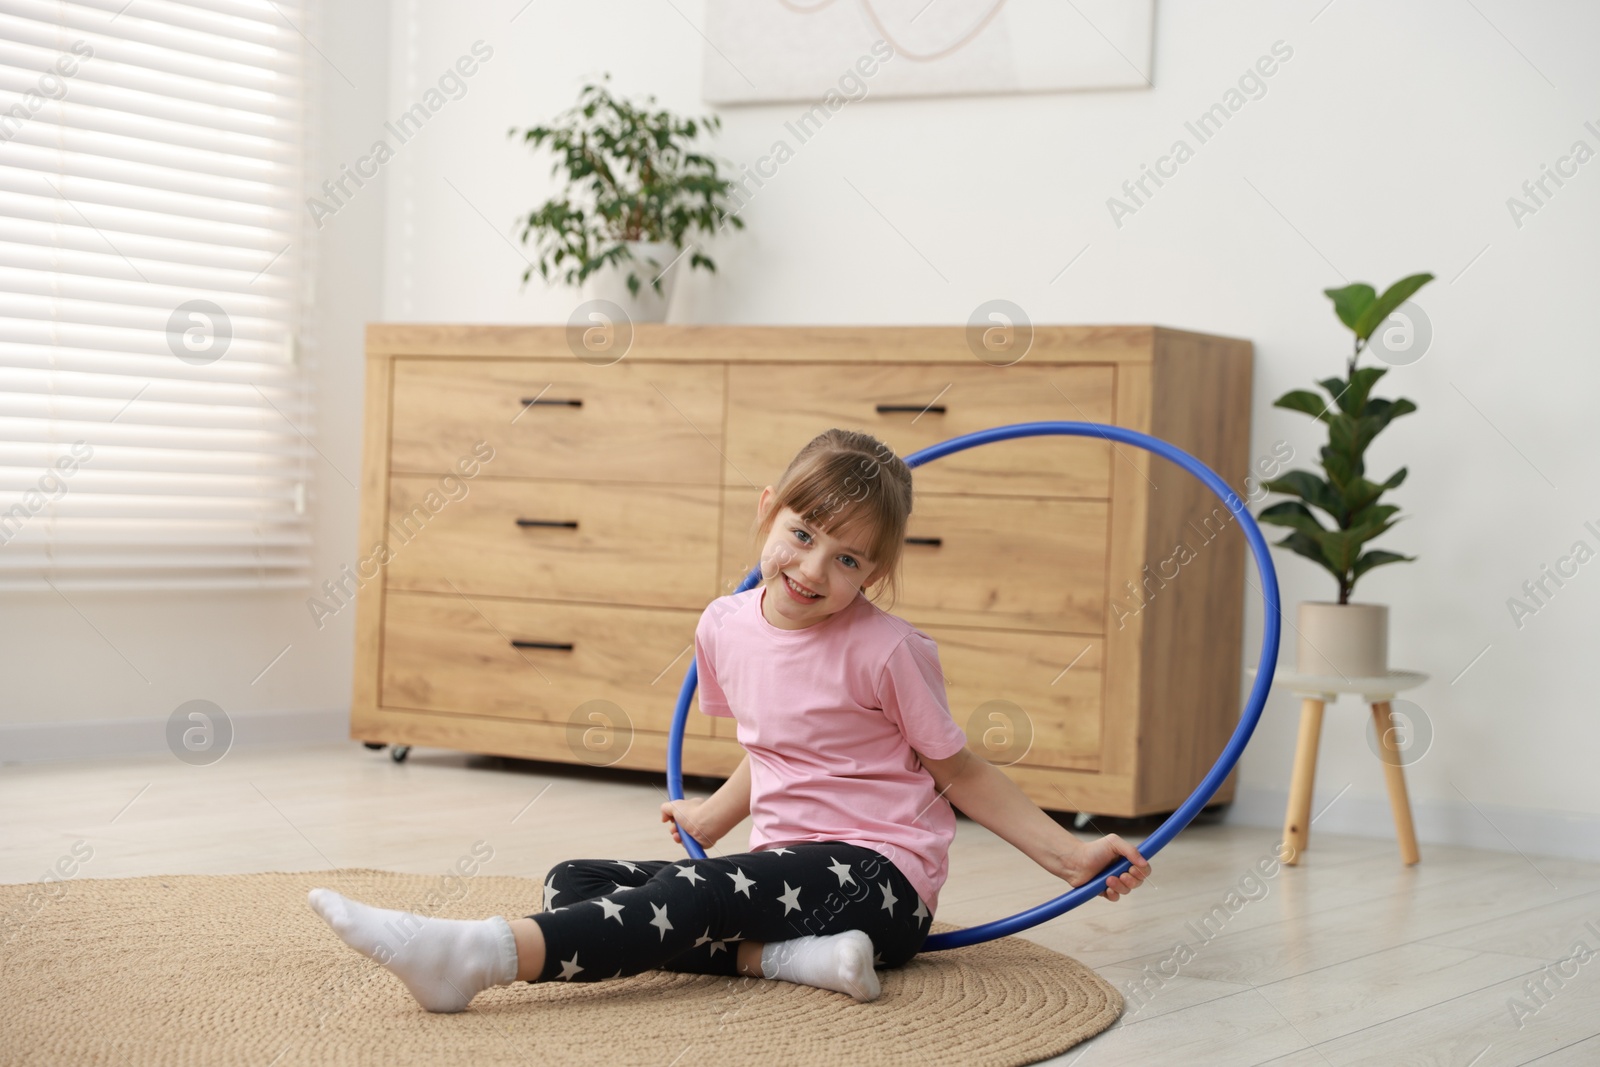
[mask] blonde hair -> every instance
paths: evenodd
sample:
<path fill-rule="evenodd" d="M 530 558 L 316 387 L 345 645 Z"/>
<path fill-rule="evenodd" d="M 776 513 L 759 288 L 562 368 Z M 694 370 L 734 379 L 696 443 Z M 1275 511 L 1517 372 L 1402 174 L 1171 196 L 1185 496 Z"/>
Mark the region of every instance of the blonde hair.
<path fill-rule="evenodd" d="M 870 434 L 834 428 L 817 435 L 798 452 L 776 484 L 773 499 L 766 512 L 758 516 L 752 532 L 757 545 L 763 545 L 780 510 L 790 508 L 812 526 L 834 535 L 834 530 L 857 528 L 869 531 L 869 542 L 860 546 L 875 564 L 871 578 L 880 592 L 887 586 L 891 607 L 899 593 L 899 565 L 913 499 L 911 469 L 889 448 Z"/>

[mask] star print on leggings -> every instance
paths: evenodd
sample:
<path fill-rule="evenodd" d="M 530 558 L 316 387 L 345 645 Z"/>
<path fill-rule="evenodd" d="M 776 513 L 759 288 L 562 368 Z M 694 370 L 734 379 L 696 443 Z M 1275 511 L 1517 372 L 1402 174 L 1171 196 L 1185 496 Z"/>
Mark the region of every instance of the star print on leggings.
<path fill-rule="evenodd" d="M 728 876 L 734 880 L 735 884 L 735 891 L 744 895 L 750 899 L 749 886 L 754 885 L 755 881 L 747 876 L 740 870 L 734 866 L 733 873 Z"/>
<path fill-rule="evenodd" d="M 743 940 L 742 931 L 730 937 L 719 939 L 712 938 L 709 934 L 709 927 L 707 927 L 704 934 L 698 937 L 691 947 L 696 948 L 709 943 L 708 955 L 714 956 L 717 951 L 722 950 L 727 951 L 729 943 Z"/>
<path fill-rule="evenodd" d="M 892 917 L 894 906 L 900 899 L 893 895 L 890 883 L 886 882 L 879 886 L 884 895 L 882 909 L 889 911 Z"/>
<path fill-rule="evenodd" d="M 729 925 L 751 926 L 755 937 L 768 937 L 823 904 L 823 897 L 838 912 L 844 897 L 854 902 L 855 925 L 875 940 L 870 953 L 875 968 L 905 955 L 932 923 L 931 909 L 898 873 L 868 861 L 867 851 L 839 841 L 757 851 L 775 853 L 770 861 L 755 855 L 702 860 L 681 857 L 667 863 L 618 860 L 581 861 L 557 867 L 542 885 L 544 910 L 558 913 L 547 935 L 548 977 L 575 983 L 604 980 L 607 971 L 633 974 L 645 966 L 688 973 L 731 974 L 744 933 L 725 934 Z M 651 939 L 643 927 L 656 927 L 658 937 Z M 618 924 L 612 934 L 605 934 L 612 919 Z M 728 876 L 732 886 L 719 882 L 718 874 Z M 877 889 L 877 904 L 866 896 Z M 648 879 L 648 891 L 637 892 Z M 626 876 L 631 885 L 614 880 Z"/>
<path fill-rule="evenodd" d="M 667 917 L 667 908 L 664 904 L 659 906 L 653 903 L 649 904 L 656 914 L 649 924 L 658 927 L 660 938 L 664 942 L 665 932 L 674 928 Z"/>

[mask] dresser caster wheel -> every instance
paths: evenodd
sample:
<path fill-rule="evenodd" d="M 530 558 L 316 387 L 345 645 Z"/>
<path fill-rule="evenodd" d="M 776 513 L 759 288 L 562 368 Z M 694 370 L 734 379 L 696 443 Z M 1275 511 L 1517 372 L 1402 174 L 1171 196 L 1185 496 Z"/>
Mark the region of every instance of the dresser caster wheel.
<path fill-rule="evenodd" d="M 396 763 L 401 763 L 405 762 L 411 750 L 411 746 L 407 745 L 397 745 L 392 748 L 390 753 L 392 760 Z"/>
<path fill-rule="evenodd" d="M 364 747 L 369 750 L 378 751 L 388 746 L 385 743 L 375 742 L 363 742 Z"/>

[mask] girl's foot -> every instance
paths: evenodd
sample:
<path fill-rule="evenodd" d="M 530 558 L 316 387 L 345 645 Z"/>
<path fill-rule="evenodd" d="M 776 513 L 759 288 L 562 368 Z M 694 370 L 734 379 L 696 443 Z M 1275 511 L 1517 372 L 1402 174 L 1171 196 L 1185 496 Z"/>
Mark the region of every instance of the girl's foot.
<path fill-rule="evenodd" d="M 480 920 L 457 920 L 430 918 L 407 912 L 369 907 L 325 888 L 313 888 L 308 895 L 310 905 L 346 944 L 394 972 L 424 1008 L 432 1012 L 460 1012 L 482 989 L 513 983 L 517 972 L 517 953 L 512 928 L 503 917 Z"/>
<path fill-rule="evenodd" d="M 780 979 L 849 994 L 858 1001 L 872 1001 L 880 995 L 881 985 L 873 967 L 874 948 L 868 934 L 859 930 L 849 930 L 834 935 L 801 937 L 793 939 L 766 943 L 761 950 L 762 974 L 767 979 Z"/>

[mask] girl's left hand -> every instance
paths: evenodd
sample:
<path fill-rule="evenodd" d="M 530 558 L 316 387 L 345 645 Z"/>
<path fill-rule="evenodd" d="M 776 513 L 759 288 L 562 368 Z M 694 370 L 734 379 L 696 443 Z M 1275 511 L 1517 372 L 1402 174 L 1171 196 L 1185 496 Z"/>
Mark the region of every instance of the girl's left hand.
<path fill-rule="evenodd" d="M 1128 871 L 1119 876 L 1108 876 L 1105 881 L 1106 889 L 1100 895 L 1111 902 L 1139 887 L 1150 872 L 1150 865 L 1139 853 L 1136 848 L 1113 833 L 1092 842 L 1081 842 L 1077 851 L 1065 859 L 1060 870 L 1055 872 L 1074 886 L 1080 886 L 1120 857 L 1128 859 L 1131 865 Z"/>

